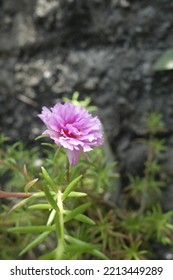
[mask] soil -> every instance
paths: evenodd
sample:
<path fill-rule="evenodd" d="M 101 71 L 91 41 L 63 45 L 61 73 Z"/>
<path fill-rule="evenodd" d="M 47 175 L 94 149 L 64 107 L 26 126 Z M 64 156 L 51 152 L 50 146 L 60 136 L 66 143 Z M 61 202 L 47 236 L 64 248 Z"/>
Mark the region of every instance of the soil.
<path fill-rule="evenodd" d="M 123 186 L 127 173 L 138 174 L 143 166 L 146 155 L 146 148 L 137 142 L 138 137 L 145 136 L 144 121 L 148 112 L 153 111 L 162 112 L 166 130 L 165 134 L 161 135 L 165 140 L 168 146 L 168 151 L 164 154 L 163 161 L 166 171 L 171 177 L 173 173 L 173 109 L 173 71 L 154 72 L 153 64 L 164 51 L 172 47 L 173 41 L 173 0 L 167 0 L 79 0 L 17 0 L 0 0 L 0 65 L 1 69 L 0 82 L 0 132 L 11 137 L 12 141 L 21 140 L 31 142 L 42 130 L 42 125 L 37 117 L 41 110 L 41 106 L 50 106 L 61 100 L 63 96 L 70 97 L 74 91 L 79 91 L 82 99 L 88 95 L 91 99 L 93 104 L 98 105 L 100 117 L 103 123 L 114 157 L 119 163 L 119 171 L 122 175 L 121 185 Z M 165 211 L 173 209 L 173 181 L 170 180 L 169 186 L 165 189 L 163 207 Z"/>

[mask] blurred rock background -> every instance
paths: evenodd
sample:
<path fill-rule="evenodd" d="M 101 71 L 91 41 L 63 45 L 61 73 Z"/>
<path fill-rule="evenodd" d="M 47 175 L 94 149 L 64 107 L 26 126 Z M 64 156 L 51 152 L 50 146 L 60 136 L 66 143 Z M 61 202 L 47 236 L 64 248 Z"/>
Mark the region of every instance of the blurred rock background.
<path fill-rule="evenodd" d="M 42 130 L 42 125 L 37 117 L 43 105 L 50 106 L 59 101 L 63 96 L 71 97 L 74 91 L 79 91 L 82 98 L 89 96 L 94 104 L 98 106 L 102 121 L 115 158 L 119 163 L 119 170 L 122 175 L 131 172 L 135 175 L 139 173 L 146 157 L 146 147 L 137 143 L 137 138 L 145 136 L 144 121 L 148 112 L 153 111 L 161 112 L 166 126 L 165 133 L 160 136 L 165 139 L 169 149 L 163 156 L 163 161 L 165 168 L 169 175 L 173 175 L 173 71 L 153 72 L 153 64 L 162 53 L 173 46 L 173 0 L 167 0 L 40 0 L 0 0 L 0 132 L 11 137 L 13 141 L 20 140 L 31 142 Z M 165 190 L 163 206 L 165 210 L 173 209 L 173 179 Z"/>

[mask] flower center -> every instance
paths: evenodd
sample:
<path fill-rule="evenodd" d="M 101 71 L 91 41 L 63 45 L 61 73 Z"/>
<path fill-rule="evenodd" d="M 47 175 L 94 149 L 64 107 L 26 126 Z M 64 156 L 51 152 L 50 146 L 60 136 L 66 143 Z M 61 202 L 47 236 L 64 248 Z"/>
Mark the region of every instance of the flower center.
<path fill-rule="evenodd" d="M 71 137 L 75 138 L 79 137 L 81 133 L 77 128 L 72 125 L 74 124 L 66 124 L 64 128 L 64 129 L 61 130 L 61 135 L 67 137 Z"/>

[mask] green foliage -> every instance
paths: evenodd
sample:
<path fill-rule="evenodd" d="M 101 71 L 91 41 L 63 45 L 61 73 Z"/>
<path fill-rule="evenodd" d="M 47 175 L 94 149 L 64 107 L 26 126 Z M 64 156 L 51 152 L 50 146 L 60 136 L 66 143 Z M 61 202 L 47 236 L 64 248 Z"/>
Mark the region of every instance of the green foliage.
<path fill-rule="evenodd" d="M 103 153 L 101 149 L 96 150 L 96 154 L 91 154 L 90 164 L 83 156 L 78 166 L 73 167 L 70 172 L 70 183 L 68 180 L 66 170 L 66 156 L 63 150 L 57 152 L 57 146 L 53 145 L 45 146 L 42 155 L 35 147 L 27 152 L 24 145 L 20 143 L 12 145 L 4 138 L 2 142 L 2 155 L 1 167 L 2 175 L 7 174 L 11 174 L 4 182 L 3 190 L 19 192 L 33 192 L 33 195 L 24 199 L 9 199 L 10 205 L 3 208 L 2 215 L 0 222 L 0 231 L 2 228 L 2 238 L 0 243 L 3 244 L 3 240 L 7 235 L 11 240 L 12 236 L 18 236 L 19 247 L 15 238 L 14 245 L 17 249 L 11 251 L 1 250 L 0 257 L 2 259 L 6 258 L 15 259 L 18 255 L 23 258 L 23 254 L 27 254 L 28 259 L 33 257 L 38 258 L 38 251 L 41 243 L 44 244 L 45 249 L 41 258 L 48 258 L 46 257 L 56 258 L 56 250 L 50 255 L 45 252 L 46 250 L 51 252 L 52 248 L 47 248 L 48 238 L 52 239 L 54 244 L 56 244 L 55 240 L 56 232 L 60 236 L 60 230 L 57 226 L 56 221 L 56 213 L 60 213 L 61 206 L 58 202 L 57 197 L 60 190 L 60 195 L 63 202 L 63 219 L 67 231 L 65 236 L 66 242 L 64 255 L 61 255 L 61 259 L 67 256 L 72 259 L 83 258 L 89 255 L 105 259 L 106 255 L 99 250 L 100 244 L 92 244 L 90 236 L 84 241 L 82 235 L 79 240 L 73 232 L 74 223 L 78 229 L 83 222 L 87 227 L 95 225 L 95 221 L 90 217 L 84 214 L 91 205 L 90 199 L 84 191 L 93 191 L 97 187 L 95 170 L 98 165 L 98 172 L 108 168 L 103 159 Z M 107 179 L 107 184 L 111 183 L 113 176 L 113 172 L 109 172 Z M 32 163 L 29 166 L 29 161 L 32 161 L 32 156 L 34 161 L 39 162 L 39 166 L 34 167 Z M 75 237 L 73 242 L 66 237 L 72 232 Z M 81 249 L 77 251 L 74 241 L 82 244 Z M 95 164 L 97 156 L 102 159 L 102 162 Z M 28 223 L 24 223 L 25 212 L 28 216 Z M 12 152 L 14 160 L 7 164 Z M 93 170 L 87 167 L 93 166 Z M 100 186 L 101 177 L 98 183 Z M 22 238 L 23 242 L 19 242 Z M 39 216 L 39 224 L 38 221 L 38 214 Z M 64 177 L 66 178 L 64 183 Z"/>
<path fill-rule="evenodd" d="M 173 245 L 173 225 L 172 221 L 173 215 L 172 211 L 165 213 L 161 210 L 160 202 L 162 195 L 162 189 L 166 183 L 167 178 L 160 163 L 160 156 L 166 149 L 164 142 L 156 136 L 164 129 L 161 114 L 151 113 L 145 122 L 147 131 L 145 139 L 140 139 L 141 143 L 145 144 L 148 150 L 147 158 L 144 167 L 143 176 L 133 176 L 129 173 L 129 184 L 125 189 L 123 203 L 120 207 L 105 198 L 107 194 L 116 191 L 115 180 L 117 176 L 114 171 L 116 164 L 107 164 L 102 148 L 97 148 L 89 154 L 90 162 L 82 157 L 78 165 L 73 167 L 67 172 L 66 156 L 64 149 L 58 149 L 56 145 L 48 143 L 43 143 L 41 152 L 39 146 L 27 148 L 21 143 L 12 144 L 4 136 L 0 136 L 0 169 L 2 189 L 6 191 L 31 193 L 33 195 L 24 199 L 18 198 L 1 199 L 0 224 L 0 259 L 94 259 L 149 259 L 153 253 L 153 244 L 156 243 Z M 79 102 L 76 94 L 73 100 Z M 38 137 L 40 142 L 45 137 Z M 85 105 L 89 105 L 88 100 Z"/>
<path fill-rule="evenodd" d="M 172 234 L 173 226 L 172 221 L 173 215 L 173 211 L 171 211 L 167 213 L 163 213 L 159 204 L 158 204 L 146 213 L 146 233 L 148 238 L 152 238 L 154 236 L 156 237 L 156 241 L 163 244 L 167 244 L 171 245 L 172 243 Z"/>
<path fill-rule="evenodd" d="M 71 102 L 75 105 L 77 106 L 81 106 L 87 109 L 89 112 L 96 111 L 97 107 L 93 106 L 90 105 L 91 101 L 92 100 L 88 97 L 84 99 L 86 100 L 81 101 L 77 100 L 79 99 L 79 92 L 74 92 L 72 97 L 71 99 L 64 97 L 63 100 L 65 102 Z"/>
<path fill-rule="evenodd" d="M 146 126 L 147 130 L 148 128 L 149 133 L 154 135 L 155 134 L 163 129 L 164 127 L 162 120 L 162 115 L 160 113 L 152 112 L 150 113 L 149 113 L 147 117 L 145 122 Z"/>

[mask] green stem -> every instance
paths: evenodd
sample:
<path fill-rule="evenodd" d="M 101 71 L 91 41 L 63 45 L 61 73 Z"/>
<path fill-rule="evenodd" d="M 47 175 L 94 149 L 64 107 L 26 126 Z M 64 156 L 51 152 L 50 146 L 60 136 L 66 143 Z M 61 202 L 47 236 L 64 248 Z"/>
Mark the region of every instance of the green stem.
<path fill-rule="evenodd" d="M 151 175 L 150 174 L 150 167 L 149 167 L 153 160 L 153 150 L 151 145 L 153 138 L 153 134 L 151 134 L 149 138 L 148 145 L 148 150 L 146 163 L 146 167 L 144 172 L 145 174 L 145 188 L 143 196 L 142 194 L 140 209 L 139 207 L 138 214 L 142 214 L 146 208 L 147 204 L 147 200 L 148 200 L 146 196 L 145 197 L 145 193 L 148 193 L 148 183 Z"/>
<path fill-rule="evenodd" d="M 63 209 L 62 194 L 60 190 L 59 189 L 57 196 L 57 203 L 59 210 L 60 211 L 56 213 L 56 228 L 58 244 L 56 258 L 58 259 L 62 259 L 62 256 L 64 252 L 64 247 L 65 243 L 64 238 L 64 225 L 63 214 L 64 210 Z"/>
<path fill-rule="evenodd" d="M 69 183 L 70 179 L 70 167 L 68 158 L 67 157 L 66 168 L 66 175 L 67 183 Z"/>

